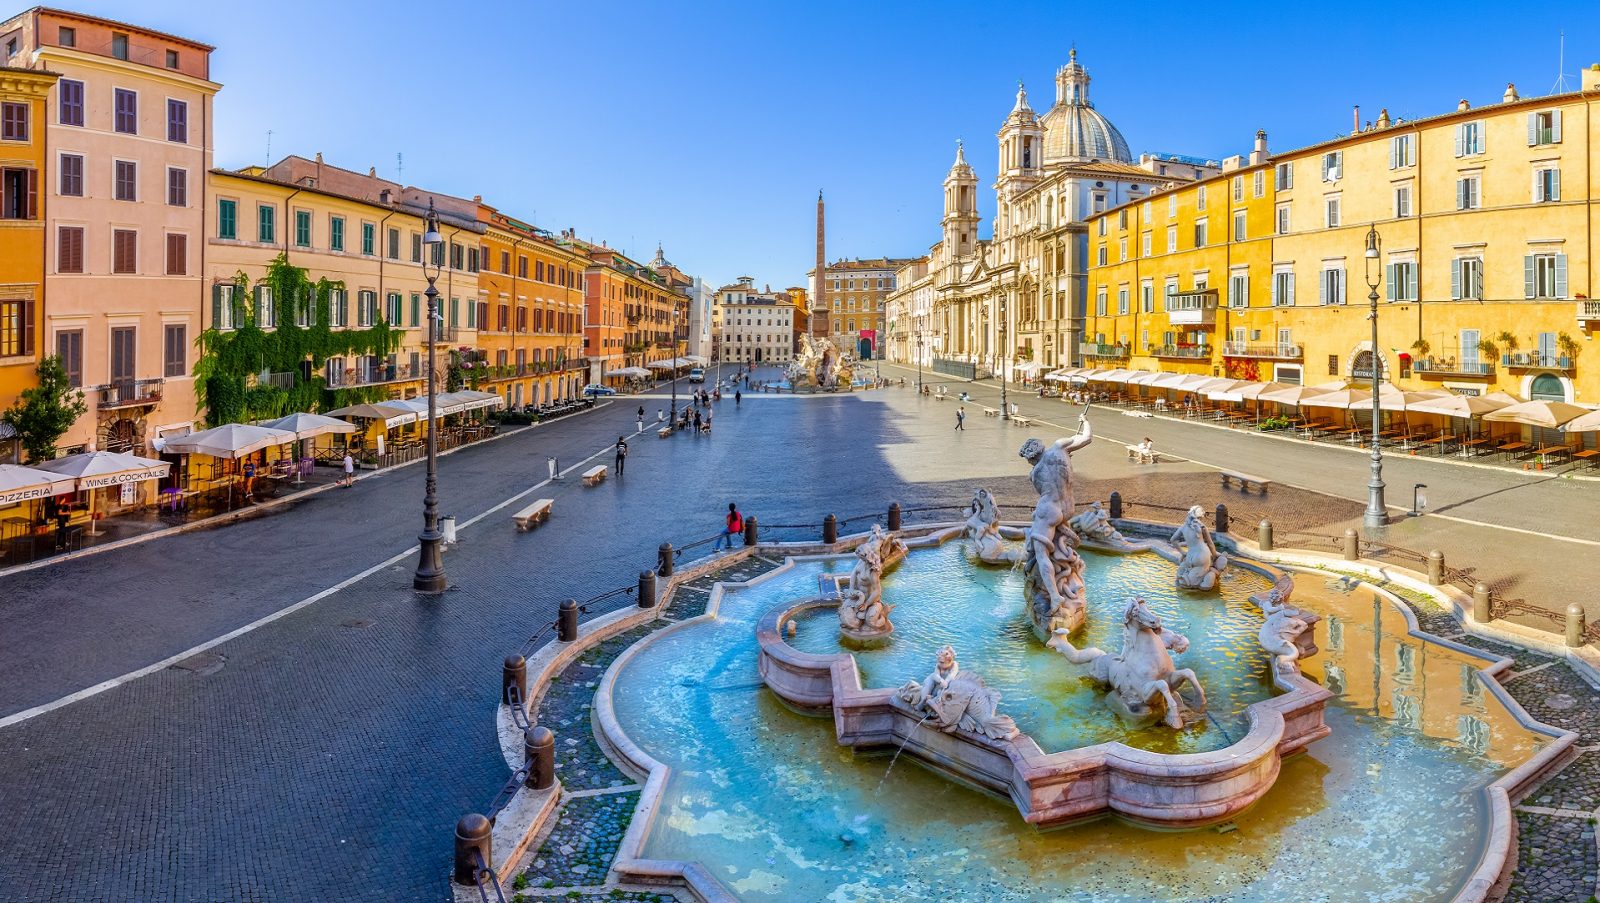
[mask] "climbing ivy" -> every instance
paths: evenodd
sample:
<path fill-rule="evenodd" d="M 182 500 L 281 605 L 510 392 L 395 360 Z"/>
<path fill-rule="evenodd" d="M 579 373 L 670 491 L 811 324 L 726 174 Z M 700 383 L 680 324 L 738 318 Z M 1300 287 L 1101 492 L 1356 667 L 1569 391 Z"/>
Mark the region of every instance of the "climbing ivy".
<path fill-rule="evenodd" d="M 209 426 L 277 417 L 299 411 L 325 410 L 388 397 L 385 387 L 367 386 L 329 389 L 322 372 L 329 357 L 370 355 L 382 357 L 398 351 L 404 334 L 382 321 L 367 329 L 330 328 L 331 292 L 344 289 L 344 282 L 321 278 L 312 283 L 306 269 L 291 265 L 283 252 L 268 265 L 266 273 L 255 285 L 269 287 L 276 311 L 276 327 L 267 330 L 259 326 L 252 283 L 242 270 L 233 278 L 233 330 L 218 330 L 214 324 L 197 338 L 199 353 L 193 372 L 199 406 Z M 263 372 L 292 374 L 292 387 L 258 383 L 258 376 Z M 313 311 L 307 326 L 298 325 L 302 312 Z M 303 362 L 310 362 L 310 379 L 301 372 Z"/>

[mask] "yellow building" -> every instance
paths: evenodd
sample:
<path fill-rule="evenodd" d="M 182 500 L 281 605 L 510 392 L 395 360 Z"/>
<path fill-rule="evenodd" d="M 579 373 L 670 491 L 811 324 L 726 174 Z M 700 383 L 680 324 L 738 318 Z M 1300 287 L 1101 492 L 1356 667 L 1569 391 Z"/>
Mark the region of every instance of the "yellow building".
<path fill-rule="evenodd" d="M 1600 128 L 1589 107 L 1600 97 L 1599 66 L 1584 72 L 1580 92 L 1522 99 L 1509 86 L 1502 102 L 1402 123 L 1385 114 L 1350 135 L 1286 153 L 1267 155 L 1263 134 L 1250 157 L 1226 161 L 1223 173 L 1125 204 L 1090 218 L 1089 307 L 1083 348 L 1085 365 L 1126 366 L 1305 384 L 1371 378 L 1375 350 L 1383 375 L 1405 389 L 1444 388 L 1468 395 L 1506 389 L 1520 396 L 1600 403 L 1600 354 L 1584 355 L 1600 325 L 1593 243 L 1600 212 L 1594 201 L 1600 178 L 1592 165 Z M 1379 348 L 1372 349 L 1366 299 L 1374 282 L 1381 298 Z M 1364 247 L 1369 228 L 1376 228 L 1381 246 L 1369 272 Z"/>
<path fill-rule="evenodd" d="M 46 126 L 46 99 L 59 76 L 47 71 L 18 69 L 0 66 L 0 246 L 6 250 L 0 256 L 0 412 L 15 403 L 22 390 L 36 384 L 35 372 L 42 353 L 45 244 L 44 193 L 40 190 L 45 170 Z M 17 459 L 8 427 L 0 423 L 0 463 Z"/>
<path fill-rule="evenodd" d="M 480 202 L 479 217 L 487 229 L 483 239 L 483 265 L 479 273 L 477 308 L 478 343 L 469 375 L 477 388 L 502 395 L 511 409 L 576 398 L 581 393 L 583 374 L 584 273 L 590 261 L 586 252 L 571 244 Z"/>

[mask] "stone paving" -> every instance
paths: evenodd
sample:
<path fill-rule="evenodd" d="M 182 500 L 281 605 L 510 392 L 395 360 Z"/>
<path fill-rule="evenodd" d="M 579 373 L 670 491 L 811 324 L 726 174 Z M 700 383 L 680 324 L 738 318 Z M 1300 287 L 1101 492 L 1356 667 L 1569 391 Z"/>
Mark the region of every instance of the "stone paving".
<path fill-rule="evenodd" d="M 554 818 L 554 827 L 534 854 L 525 871 L 530 887 L 563 888 L 604 884 L 622 836 L 627 831 L 640 794 L 636 791 L 617 792 L 567 798 Z"/>

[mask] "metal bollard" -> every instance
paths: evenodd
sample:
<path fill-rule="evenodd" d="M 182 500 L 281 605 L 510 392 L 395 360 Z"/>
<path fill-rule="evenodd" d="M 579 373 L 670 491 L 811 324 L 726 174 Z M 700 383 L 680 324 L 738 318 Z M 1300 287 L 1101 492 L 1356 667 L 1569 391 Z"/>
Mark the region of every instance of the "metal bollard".
<path fill-rule="evenodd" d="M 1438 550 L 1432 550 L 1429 554 L 1427 563 L 1428 567 L 1427 575 L 1429 586 L 1438 586 L 1443 583 L 1444 559 L 1442 552 Z"/>
<path fill-rule="evenodd" d="M 1568 605 L 1566 611 L 1566 619 L 1565 642 L 1567 646 L 1575 648 L 1583 646 L 1585 641 L 1586 619 L 1585 611 L 1581 603 L 1574 602 Z"/>
<path fill-rule="evenodd" d="M 658 549 L 658 563 L 656 571 L 659 576 L 673 576 L 674 556 L 673 548 L 670 542 L 663 542 Z"/>
<path fill-rule="evenodd" d="M 891 532 L 899 531 L 902 527 L 902 512 L 898 501 L 890 504 L 887 515 L 887 529 Z"/>
<path fill-rule="evenodd" d="M 1229 525 L 1228 510 L 1225 504 L 1220 503 L 1216 505 L 1214 518 L 1215 524 L 1214 531 L 1220 533 L 1225 533 L 1229 532 Z"/>
<path fill-rule="evenodd" d="M 1343 556 L 1346 561 L 1354 561 L 1359 560 L 1360 555 L 1359 537 L 1355 529 L 1346 529 L 1343 540 Z"/>
<path fill-rule="evenodd" d="M 838 523 L 835 515 L 830 513 L 824 517 L 822 528 L 822 540 L 824 544 L 832 545 L 838 541 Z"/>
<path fill-rule="evenodd" d="M 524 732 L 525 761 L 528 767 L 525 786 L 537 790 L 543 790 L 551 787 L 555 779 L 555 765 L 554 761 L 555 739 L 552 731 L 545 726 L 533 726 Z"/>
<path fill-rule="evenodd" d="M 644 570 L 639 573 L 637 603 L 640 608 L 651 608 L 656 604 L 657 583 L 656 574 L 651 570 Z"/>
<path fill-rule="evenodd" d="M 558 619 L 558 639 L 562 642 L 571 642 L 576 640 L 578 636 L 578 607 L 575 599 L 567 599 L 560 604 Z"/>
<path fill-rule="evenodd" d="M 1479 623 L 1486 624 L 1492 620 L 1491 599 L 1491 591 L 1484 583 L 1478 583 L 1473 589 L 1473 620 Z"/>
<path fill-rule="evenodd" d="M 1260 551 L 1265 552 L 1272 551 L 1274 547 L 1273 527 L 1269 519 L 1263 519 L 1258 525 L 1258 547 Z"/>
<path fill-rule="evenodd" d="M 506 656 L 503 665 L 502 694 L 502 703 L 509 705 L 517 701 L 525 701 L 527 697 L 526 662 L 523 656 L 519 655 Z M 515 701 L 513 697 L 513 687 L 515 691 Z"/>
<path fill-rule="evenodd" d="M 1109 516 L 1113 519 L 1121 519 L 1123 516 L 1123 502 L 1119 491 L 1112 491 L 1109 497 Z"/>
<path fill-rule="evenodd" d="M 487 817 L 477 813 L 470 813 L 459 819 L 454 836 L 454 860 L 453 879 L 458 885 L 477 886 L 478 863 L 480 858 L 485 865 L 491 865 L 493 860 L 491 846 L 492 824 Z"/>
<path fill-rule="evenodd" d="M 755 546 L 758 542 L 758 530 L 759 530 L 757 518 L 753 516 L 749 516 L 744 519 L 744 545 L 748 547 Z"/>

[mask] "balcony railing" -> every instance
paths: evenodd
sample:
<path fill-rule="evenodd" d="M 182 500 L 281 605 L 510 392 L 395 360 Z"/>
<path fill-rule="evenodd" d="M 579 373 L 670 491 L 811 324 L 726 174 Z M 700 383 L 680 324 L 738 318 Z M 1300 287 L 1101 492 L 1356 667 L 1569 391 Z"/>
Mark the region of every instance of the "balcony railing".
<path fill-rule="evenodd" d="M 1470 361 L 1459 361 L 1454 357 L 1440 358 L 1429 357 L 1412 361 L 1412 370 L 1423 378 L 1464 377 L 1492 377 L 1495 373 L 1495 367 L 1492 362 Z"/>
<path fill-rule="evenodd" d="M 265 372 L 256 376 L 256 384 L 262 386 L 269 386 L 282 389 L 292 389 L 296 381 L 296 374 L 292 372 Z"/>
<path fill-rule="evenodd" d="M 1217 289 L 1205 289 L 1196 291 L 1175 293 L 1167 298 L 1167 311 L 1170 322 L 1175 325 L 1214 325 L 1218 296 Z"/>
<path fill-rule="evenodd" d="M 1579 322 L 1595 322 L 1600 321 L 1600 300 L 1590 299 L 1579 299 L 1577 303 L 1577 318 Z"/>
<path fill-rule="evenodd" d="M 1284 360 L 1303 360 L 1303 348 L 1295 344 L 1253 344 L 1229 341 L 1224 344 L 1224 356 L 1231 357 L 1256 358 Z"/>
<path fill-rule="evenodd" d="M 1108 358 L 1125 359 L 1129 357 L 1131 352 L 1130 346 L 1098 343 L 1080 343 L 1080 356 L 1087 358 Z"/>
<path fill-rule="evenodd" d="M 462 334 L 462 330 L 458 327 L 441 324 L 435 324 L 434 341 L 441 344 L 451 344 L 457 342 L 460 338 Z"/>
<path fill-rule="evenodd" d="M 1159 358 L 1188 359 L 1210 359 L 1212 352 L 1212 347 L 1208 345 L 1189 345 L 1171 344 L 1157 345 L 1151 344 L 1149 351 L 1150 355 Z"/>
<path fill-rule="evenodd" d="M 99 388 L 99 406 L 102 409 L 158 404 L 162 397 L 162 379 L 148 379 L 146 380 L 127 380 L 115 381 Z"/>
<path fill-rule="evenodd" d="M 1572 369 L 1572 359 L 1565 355 L 1536 352 L 1515 352 L 1502 356 L 1502 363 L 1512 369 L 1543 369 L 1566 370 Z"/>
<path fill-rule="evenodd" d="M 329 388 L 336 388 L 374 385 L 423 378 L 424 373 L 420 372 L 413 376 L 409 365 L 386 366 L 348 368 L 341 373 L 337 372 L 330 374 Z"/>

